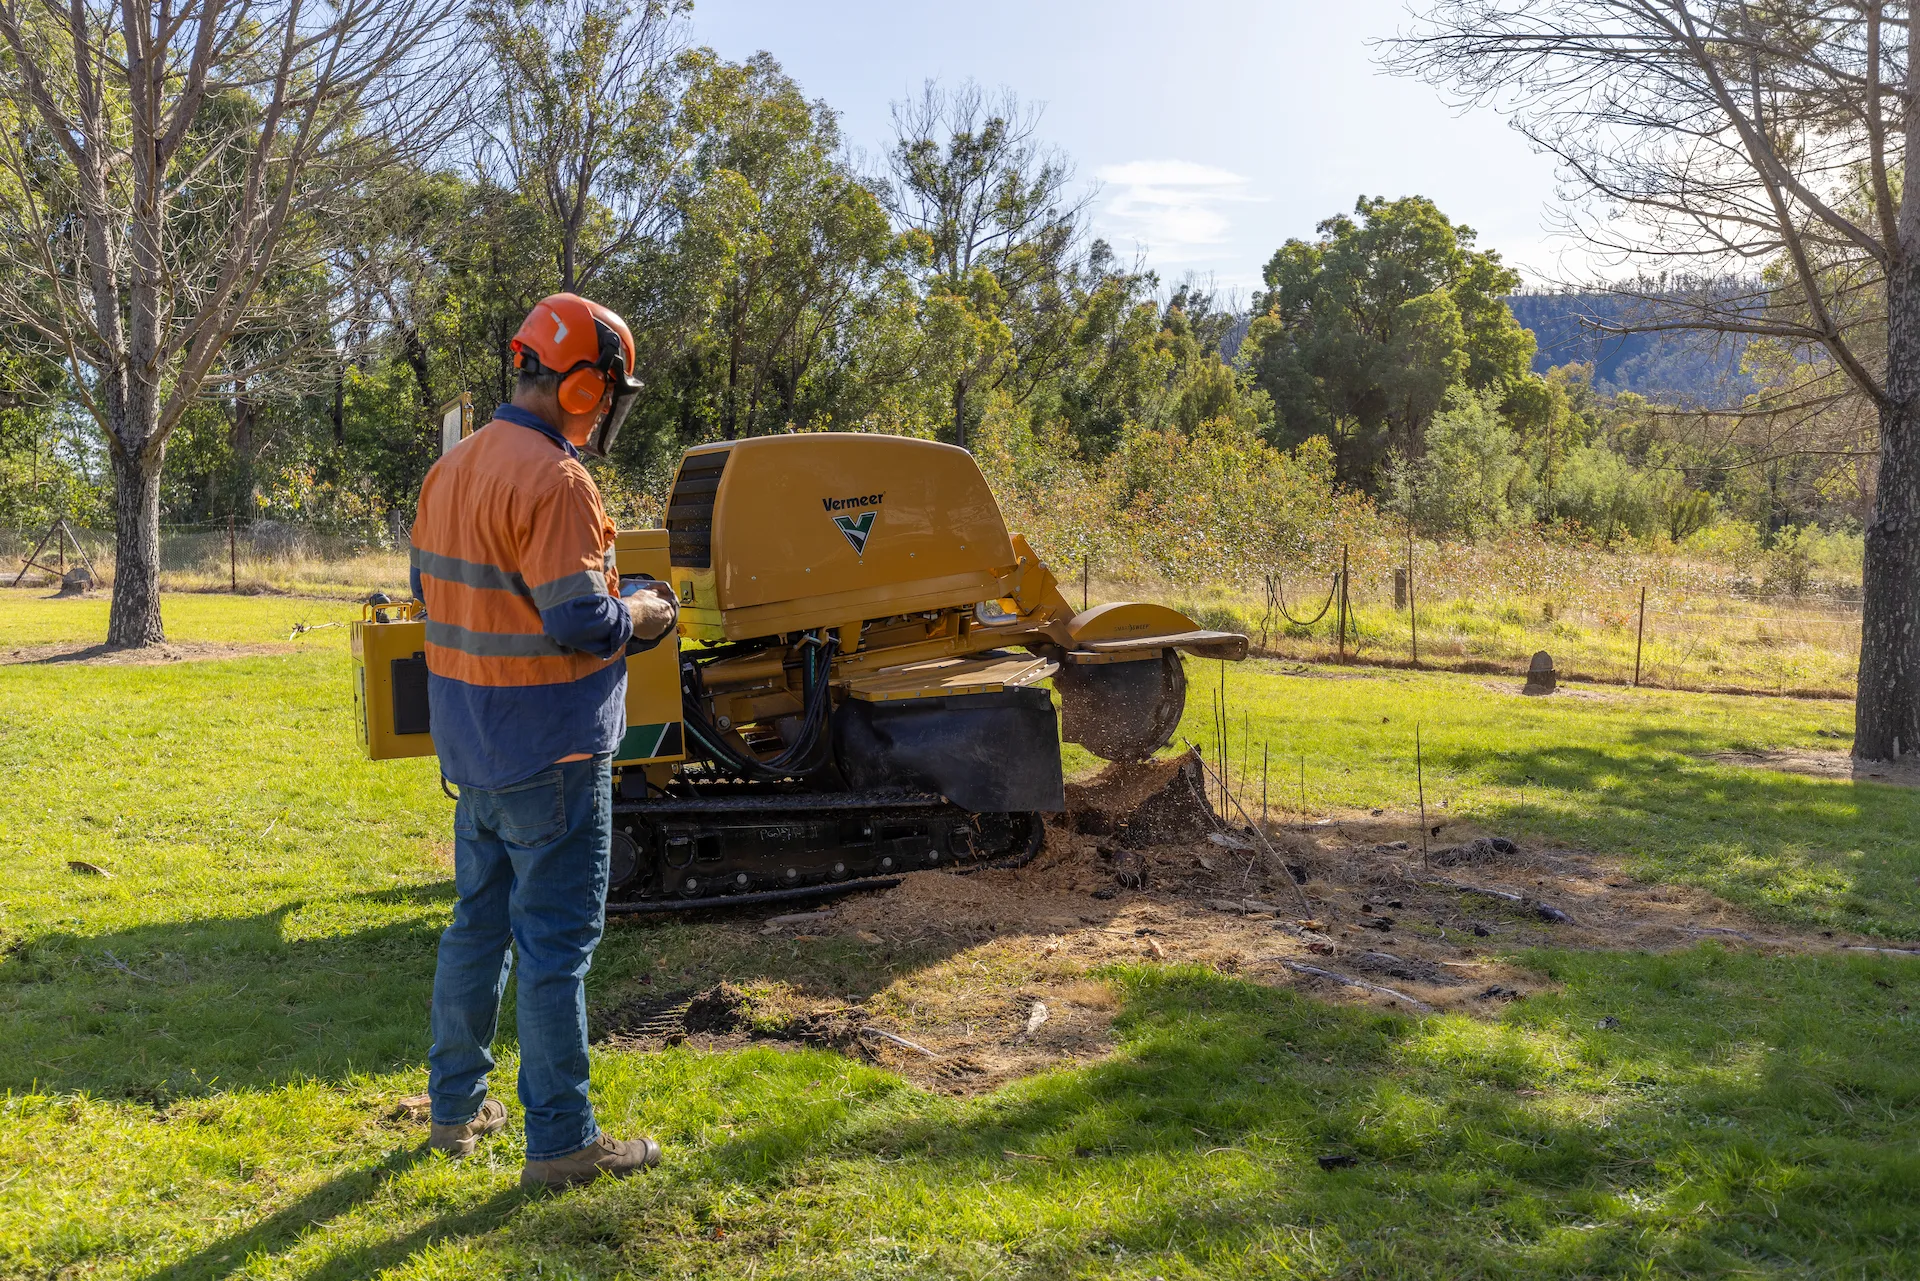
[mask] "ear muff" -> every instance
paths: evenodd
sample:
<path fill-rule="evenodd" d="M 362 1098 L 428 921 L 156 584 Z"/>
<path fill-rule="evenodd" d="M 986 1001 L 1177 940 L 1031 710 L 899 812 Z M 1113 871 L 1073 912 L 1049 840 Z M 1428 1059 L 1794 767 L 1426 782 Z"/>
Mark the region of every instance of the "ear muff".
<path fill-rule="evenodd" d="M 607 377 L 598 369 L 586 367 L 574 371 L 562 380 L 557 391 L 557 400 L 560 407 L 569 413 L 582 414 L 592 411 L 598 406 L 607 388 Z"/>

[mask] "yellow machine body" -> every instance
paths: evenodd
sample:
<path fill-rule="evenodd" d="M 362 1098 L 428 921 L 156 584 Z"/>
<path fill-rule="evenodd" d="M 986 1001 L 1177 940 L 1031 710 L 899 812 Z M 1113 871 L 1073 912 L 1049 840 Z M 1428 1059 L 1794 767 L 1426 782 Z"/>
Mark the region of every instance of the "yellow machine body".
<path fill-rule="evenodd" d="M 366 605 L 363 619 L 352 623 L 350 644 L 353 670 L 356 725 L 359 742 L 371 759 L 380 760 L 434 755 L 428 720 L 425 657 L 425 627 L 415 603 L 407 602 L 388 606 Z"/>
<path fill-rule="evenodd" d="M 427 707 L 424 606 L 410 602 L 365 605 L 363 618 L 352 625 L 351 641 L 357 735 L 369 758 L 378 760 L 435 755 Z M 676 644 L 670 640 L 643 653 L 629 656 L 626 698 L 627 731 L 616 754 L 615 765 L 667 765 L 685 758 Z M 620 532 L 615 539 L 617 572 L 669 581 L 667 534 L 663 529 Z"/>
<path fill-rule="evenodd" d="M 1246 636 L 1204 629 L 1179 611 L 1152 603 L 1114 603 L 1076 612 L 1026 538 L 1008 530 L 991 490 L 968 452 L 931 441 L 873 434 L 799 433 L 698 446 L 684 455 L 669 497 L 665 528 L 617 534 L 618 570 L 669 582 L 680 601 L 679 640 L 628 658 L 627 730 L 616 756 L 609 910 L 650 911 L 833 894 L 844 884 L 948 865 L 1017 866 L 1041 849 L 1045 813 L 1063 809 L 1062 739 L 1114 760 L 1143 758 L 1172 740 L 1185 705 L 1183 654 L 1230 660 L 1246 657 Z M 430 754 L 421 605 L 371 605 L 352 635 L 360 741 L 375 759 Z"/>
<path fill-rule="evenodd" d="M 1025 687 L 1054 675 L 1062 665 L 1104 666 L 1153 659 L 1173 650 L 1232 660 L 1246 656 L 1246 637 L 1202 629 L 1182 613 L 1156 604 L 1118 603 L 1076 613 L 1025 538 L 1010 532 L 972 454 L 934 441 L 860 433 L 802 433 L 701 446 L 685 454 L 668 502 L 672 579 L 681 600 L 681 635 L 707 646 L 824 629 L 840 637 L 834 669 L 843 698 L 888 701 Z M 797 714 L 801 705 L 793 658 L 778 647 L 708 664 L 704 680 L 714 713 L 735 727 L 767 724 Z M 1016 646 L 1030 655 L 1007 657 Z"/>
<path fill-rule="evenodd" d="M 999 594 L 1002 576 L 1015 559 L 996 501 L 969 452 L 918 439 L 851 433 L 816 433 L 758 438 L 694 449 L 685 456 L 668 511 L 676 585 L 681 595 L 683 635 L 698 641 L 740 640 L 896 614 L 967 606 Z"/>

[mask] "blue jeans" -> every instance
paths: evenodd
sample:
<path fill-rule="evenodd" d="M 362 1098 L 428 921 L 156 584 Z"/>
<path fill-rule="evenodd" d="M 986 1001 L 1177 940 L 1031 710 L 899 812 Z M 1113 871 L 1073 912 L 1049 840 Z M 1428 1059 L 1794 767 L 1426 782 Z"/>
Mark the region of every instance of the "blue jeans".
<path fill-rule="evenodd" d="M 589 1064 L 584 979 L 603 931 L 612 829 L 610 754 L 553 766 L 522 782 L 500 789 L 462 787 L 455 813 L 455 886 L 459 897 L 452 922 L 440 939 L 431 1013 L 430 1094 L 433 1122 L 458 1125 L 474 1118 L 485 1098 L 501 1001 L 517 949 L 520 961 L 516 1011 L 520 1058 L 518 1093 L 525 1112 L 527 1160 L 547 1160 L 583 1148 L 600 1133 L 589 1100 Z"/>

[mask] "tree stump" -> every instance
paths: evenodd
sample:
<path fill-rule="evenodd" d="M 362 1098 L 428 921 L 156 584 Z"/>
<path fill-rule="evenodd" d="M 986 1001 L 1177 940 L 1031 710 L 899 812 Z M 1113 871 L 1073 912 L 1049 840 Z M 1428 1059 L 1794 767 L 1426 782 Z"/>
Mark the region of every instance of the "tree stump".
<path fill-rule="evenodd" d="M 1539 651 L 1534 654 L 1531 660 L 1523 692 L 1527 695 L 1545 695 L 1553 693 L 1557 687 L 1557 676 L 1551 655 L 1545 651 Z"/>

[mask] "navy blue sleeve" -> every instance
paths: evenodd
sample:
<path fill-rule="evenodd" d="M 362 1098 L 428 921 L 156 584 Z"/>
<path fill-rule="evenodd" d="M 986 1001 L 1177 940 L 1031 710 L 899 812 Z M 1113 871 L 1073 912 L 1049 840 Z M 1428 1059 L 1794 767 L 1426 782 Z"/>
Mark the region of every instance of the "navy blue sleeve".
<path fill-rule="evenodd" d="M 410 588 L 413 600 L 424 602 L 420 570 L 417 565 L 412 565 L 410 569 Z"/>
<path fill-rule="evenodd" d="M 554 641 L 569 648 L 585 652 L 601 659 L 612 659 L 624 650 L 633 632 L 632 617 L 624 601 L 613 597 L 598 594 L 578 597 L 540 612 L 544 633 Z"/>

